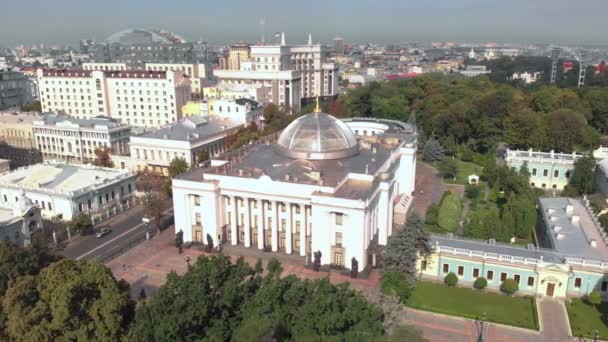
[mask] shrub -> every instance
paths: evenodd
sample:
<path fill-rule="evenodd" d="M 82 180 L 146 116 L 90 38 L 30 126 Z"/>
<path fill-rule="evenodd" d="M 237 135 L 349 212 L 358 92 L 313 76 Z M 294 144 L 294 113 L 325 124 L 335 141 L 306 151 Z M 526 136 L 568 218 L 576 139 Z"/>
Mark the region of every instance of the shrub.
<path fill-rule="evenodd" d="M 480 277 L 476 279 L 473 285 L 475 286 L 473 287 L 479 290 L 481 290 L 483 289 L 487 286 L 487 282 L 486 278 L 482 277 Z"/>
<path fill-rule="evenodd" d="M 587 294 L 586 300 L 589 304 L 593 305 L 597 305 L 601 304 L 602 300 L 600 292 L 596 291 L 592 291 L 588 296 Z"/>
<path fill-rule="evenodd" d="M 435 203 L 433 203 L 428 207 L 425 218 L 425 223 L 433 225 L 437 223 L 438 216 L 439 212 L 439 206 Z"/>
<path fill-rule="evenodd" d="M 449 157 L 444 157 L 438 164 L 437 166 L 439 170 L 444 178 L 453 178 L 457 176 L 459 168 L 458 167 L 458 163 L 453 159 Z"/>
<path fill-rule="evenodd" d="M 452 287 L 457 285 L 458 281 L 458 278 L 455 273 L 451 272 L 444 278 L 444 283 L 448 286 Z"/>
<path fill-rule="evenodd" d="M 472 162 L 473 160 L 473 153 L 469 148 L 465 148 L 461 156 L 461 160 L 465 162 Z"/>
<path fill-rule="evenodd" d="M 508 295 L 511 295 L 515 293 L 519 290 L 517 282 L 513 279 L 509 278 L 503 281 L 500 287 L 501 291 Z"/>
<path fill-rule="evenodd" d="M 465 193 L 466 197 L 470 199 L 474 199 L 478 197 L 480 193 L 480 190 L 478 185 L 472 184 L 467 184 L 465 189 Z"/>
<path fill-rule="evenodd" d="M 410 296 L 413 290 L 413 286 L 407 282 L 405 276 L 399 272 L 395 272 L 389 271 L 387 272 L 383 272 L 381 280 L 381 289 L 383 294 L 391 296 L 395 296 L 399 298 L 402 303 L 405 303 Z"/>

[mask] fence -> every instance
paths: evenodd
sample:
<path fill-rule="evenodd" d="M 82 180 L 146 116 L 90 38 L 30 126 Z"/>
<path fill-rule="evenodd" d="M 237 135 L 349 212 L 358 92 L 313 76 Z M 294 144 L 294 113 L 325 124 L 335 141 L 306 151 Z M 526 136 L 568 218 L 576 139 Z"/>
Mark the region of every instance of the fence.
<path fill-rule="evenodd" d="M 145 232 L 144 234 L 138 237 L 133 239 L 126 245 L 121 247 L 117 250 L 105 256 L 100 257 L 96 258 L 98 262 L 105 263 L 109 262 L 112 260 L 121 255 L 134 246 L 138 244 L 146 239 Z"/>

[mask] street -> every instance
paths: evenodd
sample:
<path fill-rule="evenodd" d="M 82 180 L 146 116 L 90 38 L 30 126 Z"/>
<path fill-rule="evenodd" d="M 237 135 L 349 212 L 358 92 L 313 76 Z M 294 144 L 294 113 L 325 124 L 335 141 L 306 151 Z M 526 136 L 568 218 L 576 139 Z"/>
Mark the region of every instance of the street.
<path fill-rule="evenodd" d="M 95 231 L 100 227 L 108 226 L 112 232 L 100 238 L 96 238 L 94 234 L 86 236 L 73 236 L 63 251 L 64 256 L 73 259 L 78 259 L 104 261 L 114 255 L 116 255 L 142 241 L 145 239 L 145 226 L 142 222 L 144 207 L 140 205 L 102 222 L 95 225 Z M 172 214 L 173 209 L 171 200 L 165 200 L 162 205 L 164 215 Z M 151 231 L 157 229 L 151 224 Z"/>

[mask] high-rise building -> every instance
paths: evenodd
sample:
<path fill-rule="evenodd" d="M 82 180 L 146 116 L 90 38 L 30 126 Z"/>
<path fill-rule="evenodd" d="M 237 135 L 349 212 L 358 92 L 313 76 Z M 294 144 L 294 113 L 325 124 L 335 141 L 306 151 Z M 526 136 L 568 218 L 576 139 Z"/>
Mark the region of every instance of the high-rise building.
<path fill-rule="evenodd" d="M 63 70 L 49 70 L 37 69 L 40 98 L 43 111 L 48 112 L 53 111 L 66 113 L 77 118 L 92 118 L 102 115 L 121 120 L 124 124 L 143 127 L 158 126 L 174 122 L 181 118 L 181 107 L 190 100 L 191 93 L 190 80 L 180 71 L 135 71 L 131 70 L 117 71 Z"/>
<path fill-rule="evenodd" d="M 19 71 L 9 70 L 0 70 L 0 110 L 9 108 L 18 107 L 32 102 L 33 100 L 31 92 L 31 86 L 29 78 Z"/>
<path fill-rule="evenodd" d="M 333 41 L 333 49 L 334 54 L 339 55 L 344 55 L 345 53 L 345 48 L 344 39 L 340 37 L 336 37 Z"/>

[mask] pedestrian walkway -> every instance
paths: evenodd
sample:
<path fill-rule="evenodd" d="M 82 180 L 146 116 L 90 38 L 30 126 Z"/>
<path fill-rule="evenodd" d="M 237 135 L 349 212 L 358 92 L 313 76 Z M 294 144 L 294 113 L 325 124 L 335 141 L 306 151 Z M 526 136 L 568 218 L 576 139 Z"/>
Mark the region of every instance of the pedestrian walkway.
<path fill-rule="evenodd" d="M 541 327 L 541 335 L 548 341 L 566 341 L 570 340 L 571 333 L 566 309 L 563 302 L 549 297 L 544 297 L 541 299 L 537 299 L 537 304 L 540 327 Z"/>

